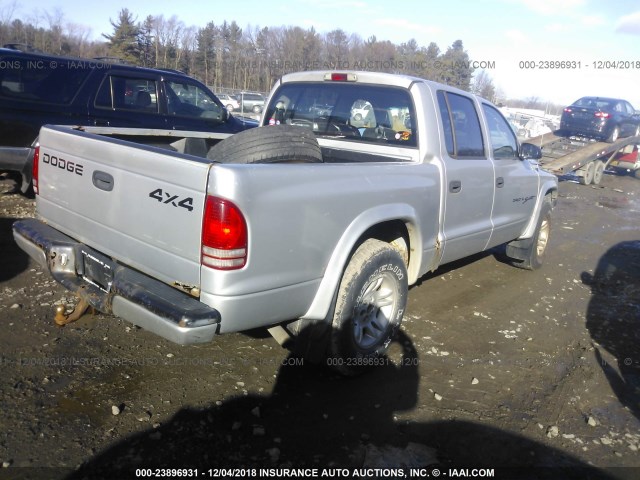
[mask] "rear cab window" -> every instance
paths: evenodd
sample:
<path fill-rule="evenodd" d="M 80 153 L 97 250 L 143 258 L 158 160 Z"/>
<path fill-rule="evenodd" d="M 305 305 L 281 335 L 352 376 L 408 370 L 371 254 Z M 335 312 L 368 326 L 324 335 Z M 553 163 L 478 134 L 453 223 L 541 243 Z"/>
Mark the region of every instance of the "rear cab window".
<path fill-rule="evenodd" d="M 330 138 L 339 140 L 363 142 L 404 147 L 417 147 L 417 138 L 415 126 L 412 120 L 415 116 L 413 104 L 409 92 L 404 89 L 396 87 L 348 83 L 305 82 L 303 83 L 285 83 L 274 94 L 269 104 L 264 117 L 264 125 L 288 124 L 310 128 L 317 137 Z"/>
<path fill-rule="evenodd" d="M 14 100 L 64 105 L 70 104 L 81 86 L 92 70 L 91 65 L 85 65 L 81 62 L 51 61 L 51 59 L 36 57 L 18 57 L 6 56 L 0 58 L 0 95 Z"/>

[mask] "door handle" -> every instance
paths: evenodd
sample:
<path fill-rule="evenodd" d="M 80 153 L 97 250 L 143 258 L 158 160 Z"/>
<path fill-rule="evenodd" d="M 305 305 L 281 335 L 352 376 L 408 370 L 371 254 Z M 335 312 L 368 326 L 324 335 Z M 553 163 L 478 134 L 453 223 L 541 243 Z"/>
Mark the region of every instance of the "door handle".
<path fill-rule="evenodd" d="M 504 178 L 502 177 L 498 177 L 496 180 L 496 187 L 498 188 L 502 188 L 504 185 Z"/>
<path fill-rule="evenodd" d="M 449 182 L 449 192 L 452 193 L 458 193 L 461 191 L 461 187 L 462 187 L 461 181 L 456 180 Z"/>
<path fill-rule="evenodd" d="M 94 171 L 92 177 L 93 184 L 99 189 L 106 191 L 112 191 L 114 187 L 114 180 L 113 176 L 105 172 L 101 171 Z"/>

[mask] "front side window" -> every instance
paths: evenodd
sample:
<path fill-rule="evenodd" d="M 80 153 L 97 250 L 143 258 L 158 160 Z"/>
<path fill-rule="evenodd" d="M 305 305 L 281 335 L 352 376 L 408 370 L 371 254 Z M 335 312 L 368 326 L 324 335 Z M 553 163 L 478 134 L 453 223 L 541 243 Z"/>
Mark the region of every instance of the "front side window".
<path fill-rule="evenodd" d="M 157 92 L 157 86 L 155 80 L 115 75 L 108 75 L 103 81 L 99 89 L 95 102 L 96 107 L 108 108 L 116 110 L 135 110 L 150 113 L 158 113 Z"/>
<path fill-rule="evenodd" d="M 517 141 L 509 125 L 500 112 L 490 105 L 482 103 L 483 109 L 487 122 L 490 136 L 493 155 L 494 159 L 518 159 L 517 145 Z"/>
<path fill-rule="evenodd" d="M 185 82 L 166 81 L 165 84 L 167 96 L 167 108 L 170 115 L 198 118 L 208 118 L 222 120 L 224 107 L 216 101 L 212 94 L 198 85 Z"/>
<path fill-rule="evenodd" d="M 414 122 L 414 108 L 408 91 L 402 88 L 359 84 L 355 83 L 332 83 L 328 82 L 316 83 L 285 83 L 273 96 L 267 109 L 264 122 L 271 125 L 284 124 L 303 126 L 311 129 L 316 136 L 355 141 L 410 147 L 417 147 L 417 137 Z"/>
<path fill-rule="evenodd" d="M 445 132 L 445 141 L 449 155 L 455 158 L 484 158 L 484 144 L 478 115 L 473 100 L 465 96 L 449 92 L 439 91 L 438 99 L 442 121 Z"/>

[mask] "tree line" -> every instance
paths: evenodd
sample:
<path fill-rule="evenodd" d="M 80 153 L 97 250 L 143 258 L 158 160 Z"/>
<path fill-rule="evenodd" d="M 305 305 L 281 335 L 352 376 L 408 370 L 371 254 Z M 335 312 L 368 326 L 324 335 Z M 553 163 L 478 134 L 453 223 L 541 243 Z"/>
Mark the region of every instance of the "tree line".
<path fill-rule="evenodd" d="M 249 25 L 242 29 L 235 21 L 209 22 L 203 27 L 188 26 L 176 16 L 150 15 L 141 20 L 125 7 L 111 23 L 113 32 L 102 34 L 103 40 L 92 40 L 89 28 L 64 21 L 64 13 L 58 8 L 23 19 L 15 18 L 16 1 L 0 9 L 0 44 L 17 43 L 26 44 L 44 52 L 85 58 L 112 57 L 138 66 L 177 69 L 199 79 L 216 91 L 268 91 L 276 78 L 286 73 L 303 70 L 330 69 L 368 70 L 407 74 L 444 83 L 475 93 L 496 103 L 505 103 L 504 95 L 495 86 L 486 71 L 474 69 L 461 39 L 457 40 L 443 51 L 435 42 L 420 46 L 414 39 L 398 44 L 372 36 L 366 39 L 338 28 L 326 33 L 319 33 L 312 27 L 306 29 L 296 26 L 261 27 Z M 533 96 L 525 102 L 529 108 L 544 108 L 544 104 Z"/>

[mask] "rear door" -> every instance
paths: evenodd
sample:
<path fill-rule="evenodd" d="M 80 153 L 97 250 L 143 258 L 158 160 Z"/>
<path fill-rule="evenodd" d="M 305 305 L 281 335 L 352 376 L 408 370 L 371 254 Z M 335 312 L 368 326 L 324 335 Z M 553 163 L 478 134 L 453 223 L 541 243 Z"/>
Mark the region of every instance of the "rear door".
<path fill-rule="evenodd" d="M 489 150 L 493 161 L 495 172 L 495 192 L 492 213 L 493 230 L 490 241 L 490 246 L 498 245 L 514 239 L 521 235 L 533 213 L 537 198 L 539 178 L 537 172 L 529 162 L 520 160 L 518 153 L 518 144 L 515 136 L 507 121 L 498 110 L 489 104 L 483 103 L 482 107 L 486 122 L 489 140 Z"/>
<path fill-rule="evenodd" d="M 74 238 L 119 261 L 170 284 L 180 283 L 195 286 L 199 285 L 201 229 L 209 164 L 157 149 L 58 127 L 46 127 L 41 130 L 40 144 L 38 213 L 50 224 Z"/>
<path fill-rule="evenodd" d="M 436 92 L 445 140 L 443 155 L 445 166 L 445 200 L 443 232 L 444 244 L 442 263 L 455 260 L 486 249 L 492 229 L 491 214 L 494 191 L 494 173 L 491 159 L 487 157 L 476 103 L 473 98 L 457 93 L 441 91 Z"/>

